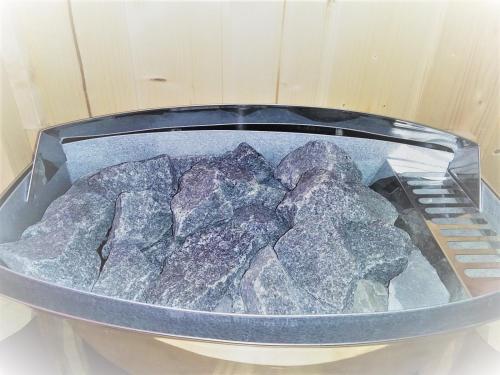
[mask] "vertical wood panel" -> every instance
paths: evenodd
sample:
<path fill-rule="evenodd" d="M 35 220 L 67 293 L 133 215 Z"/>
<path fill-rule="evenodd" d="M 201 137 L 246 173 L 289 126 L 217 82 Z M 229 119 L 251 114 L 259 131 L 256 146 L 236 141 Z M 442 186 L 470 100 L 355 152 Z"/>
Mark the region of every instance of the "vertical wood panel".
<path fill-rule="evenodd" d="M 13 26 L 11 31 L 2 35 L 2 41 L 10 48 L 2 51 L 3 59 L 7 64 L 6 68 L 14 82 L 15 98 L 25 97 L 19 104 L 20 111 L 33 110 L 33 104 L 39 112 L 37 116 L 30 115 L 21 117 L 25 120 L 24 126 L 31 129 L 82 118 L 88 117 L 79 64 L 72 34 L 68 5 L 66 1 L 9 1 L 4 4 L 4 19 L 9 18 L 8 22 Z M 28 85 L 34 91 L 32 95 L 35 103 L 27 104 L 30 100 L 18 92 Z M 19 81 L 19 77 L 25 77 L 23 81 Z"/>
<path fill-rule="evenodd" d="M 85 81 L 92 115 L 97 115 L 163 106 L 212 103 L 275 103 L 329 106 L 370 112 L 412 120 L 465 135 L 481 143 L 484 178 L 499 191 L 499 117 L 499 48 L 500 2 L 359 2 L 322 0 L 308 1 L 108 1 L 104 2 L 69 0 L 65 1 L 9 2 L 7 22 L 2 22 L 2 58 L 21 120 L 31 140 L 37 128 L 87 116 L 84 86 Z M 80 52 L 84 77 L 80 73 L 78 52 Z M 73 41 L 72 19 L 76 36 Z"/>
<path fill-rule="evenodd" d="M 327 78 L 323 90 L 327 91 L 320 94 L 324 105 L 341 108 L 348 108 L 360 111 L 410 118 L 414 115 L 421 84 L 429 61 L 432 57 L 441 27 L 440 21 L 444 14 L 447 4 L 435 2 L 335 2 L 330 14 L 324 50 L 331 52 L 326 54 L 323 63 L 322 78 Z"/>
<path fill-rule="evenodd" d="M 292 1 L 286 4 L 281 50 L 278 95 L 278 102 L 286 104 L 311 105 L 316 105 L 322 55 L 323 39 L 325 30 L 328 0 L 306 2 Z"/>
<path fill-rule="evenodd" d="M 84 1 L 71 1 L 74 24 L 83 66 L 89 100 L 92 114 L 97 115 L 135 110 L 139 108 L 129 39 L 128 34 L 126 12 L 126 3 L 115 1 L 96 2 Z"/>
<path fill-rule="evenodd" d="M 31 159 L 31 148 L 26 135 L 23 129 L 21 119 L 14 98 L 13 93 L 7 78 L 3 64 L 2 63 L 0 80 L 1 86 L 1 103 L 0 110 L 1 114 L 0 129 L 0 191 L 6 188 L 10 183 L 29 163 Z"/>
<path fill-rule="evenodd" d="M 276 99 L 278 74 L 284 5 L 284 1 L 254 2 L 223 2 L 223 9 L 222 25 L 223 33 L 223 87 L 224 103 L 275 103 Z"/>

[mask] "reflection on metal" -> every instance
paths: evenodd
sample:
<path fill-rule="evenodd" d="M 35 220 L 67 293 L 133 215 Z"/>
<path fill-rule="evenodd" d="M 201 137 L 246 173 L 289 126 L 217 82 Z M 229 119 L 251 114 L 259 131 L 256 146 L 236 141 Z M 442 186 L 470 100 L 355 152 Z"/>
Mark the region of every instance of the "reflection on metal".
<path fill-rule="evenodd" d="M 129 134 L 147 132 L 190 130 L 205 128 L 212 129 L 265 130 L 278 129 L 284 131 L 296 131 L 379 139 L 454 152 L 454 158 L 449 167 L 450 174 L 464 190 L 474 204 L 480 208 L 480 188 L 479 148 L 477 144 L 452 134 L 413 123 L 386 117 L 333 109 L 292 106 L 268 105 L 220 105 L 214 106 L 183 107 L 143 111 L 118 114 L 70 123 L 42 130 L 33 165 L 33 171 L 28 193 L 30 200 L 32 192 L 51 178 L 41 171 L 40 160 L 57 170 L 64 164 L 64 153 L 61 146 L 61 142 L 71 142 L 84 139 L 122 134 Z"/>
<path fill-rule="evenodd" d="M 437 242 L 462 283 L 473 297 L 500 290 L 500 238 L 462 188 L 452 180 L 449 173 L 395 173 L 412 204 L 419 210 Z M 442 201 L 443 194 L 456 201 Z M 424 190 L 427 200 L 420 198 Z M 437 182 L 442 181 L 442 186 Z M 442 189 L 445 184 L 447 189 Z"/>
<path fill-rule="evenodd" d="M 500 293 L 491 293 L 467 300 L 421 309 L 362 314 L 301 315 L 285 316 L 216 313 L 178 309 L 127 301 L 67 288 L 19 274 L 0 265 L 0 293 L 26 304 L 54 313 L 93 323 L 117 327 L 122 330 L 153 334 L 162 337 L 237 343 L 322 346 L 360 344 L 376 345 L 389 341 L 400 340 L 451 331 L 497 319 L 500 308 Z M 15 241 L 26 227 L 37 221 L 50 203 L 68 189 L 71 183 L 64 145 L 91 138 L 107 137 L 111 135 L 196 130 L 246 130 L 292 132 L 373 139 L 406 144 L 458 154 L 465 143 L 457 136 L 415 124 L 359 113 L 317 108 L 254 105 L 250 106 L 216 106 L 166 109 L 115 115 L 57 126 L 43 131 L 40 137 L 32 173 L 23 174 L 0 200 L 0 242 Z M 439 231 L 449 225 L 475 226 L 487 223 L 476 211 L 479 197 L 464 188 L 466 181 L 456 184 L 463 174 L 448 174 L 445 185 L 420 184 L 414 188 L 425 189 L 433 187 L 453 190 L 454 194 L 420 195 L 419 198 L 467 198 L 471 204 L 464 207 L 464 201 L 444 204 L 441 209 L 461 207 L 475 210 L 474 213 L 430 213 L 422 211 L 435 235 L 443 241 L 464 241 L 463 237 L 442 237 Z M 482 263 L 461 263 L 470 269 L 482 267 Z M 470 167 L 478 172 L 467 175 L 479 178 L 479 164 Z M 436 204 L 428 200 L 421 205 L 432 209 Z M 492 254 L 491 248 L 473 254 Z M 475 144 L 467 143 L 468 150 L 478 148 Z M 437 220 L 455 220 L 456 224 L 441 222 Z M 467 256 L 471 252 L 456 252 Z M 456 269 L 460 269 L 458 262 L 454 262 Z M 463 192 L 457 197 L 455 191 Z"/>

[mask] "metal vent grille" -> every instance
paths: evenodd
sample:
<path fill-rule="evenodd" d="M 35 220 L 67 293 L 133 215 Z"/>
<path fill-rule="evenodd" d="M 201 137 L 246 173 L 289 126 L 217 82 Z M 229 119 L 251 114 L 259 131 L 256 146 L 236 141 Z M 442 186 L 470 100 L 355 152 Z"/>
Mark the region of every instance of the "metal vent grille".
<path fill-rule="evenodd" d="M 500 237 L 477 208 L 451 176 L 446 172 L 406 172 L 400 173 L 394 172 L 411 203 L 422 214 L 428 227 L 460 280 L 472 297 L 500 290 Z"/>

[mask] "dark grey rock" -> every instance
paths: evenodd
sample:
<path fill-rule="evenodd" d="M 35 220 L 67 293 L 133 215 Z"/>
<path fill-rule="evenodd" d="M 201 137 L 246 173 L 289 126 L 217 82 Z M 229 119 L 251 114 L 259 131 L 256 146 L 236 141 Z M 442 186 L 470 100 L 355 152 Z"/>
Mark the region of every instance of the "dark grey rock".
<path fill-rule="evenodd" d="M 101 252 L 108 258 L 92 291 L 96 293 L 124 299 L 143 301 L 145 292 L 160 273 L 169 249 L 168 245 L 172 237 L 171 232 L 172 216 L 168 202 L 164 196 L 148 189 L 148 191 L 121 194 L 116 204 L 116 211 L 109 239 Z"/>
<path fill-rule="evenodd" d="M 323 226 L 310 222 L 295 226 L 279 239 L 274 248 L 279 260 L 288 274 L 294 281 L 298 288 L 303 289 L 324 304 L 328 305 L 332 312 L 341 312 L 350 307 L 352 294 L 355 285 L 360 276 L 355 257 L 349 251 L 341 232 L 333 226 Z"/>
<path fill-rule="evenodd" d="M 294 189 L 303 174 L 312 169 L 321 169 L 331 171 L 335 174 L 337 178 L 350 182 L 361 183 L 361 173 L 349 155 L 339 147 L 333 143 L 321 141 L 310 141 L 303 146 L 296 149 L 282 159 L 275 172 L 275 177 L 285 186 L 289 189 Z"/>
<path fill-rule="evenodd" d="M 398 214 L 394 207 L 384 198 L 370 189 L 360 184 L 348 184 L 341 180 L 332 172 L 318 169 L 313 169 L 306 172 L 301 178 L 295 189 L 287 193 L 276 210 L 294 226 L 304 222 L 313 222 L 319 225 L 328 225 L 345 222 L 366 222 L 381 221 L 392 224 L 396 219 Z"/>
<path fill-rule="evenodd" d="M 20 241 L 0 245 L 0 259 L 10 268 L 24 274 L 70 287 L 86 290 L 90 290 L 98 275 L 101 262 L 97 249 L 106 238 L 108 230 L 113 220 L 114 208 L 114 203 L 91 189 L 83 181 L 68 189 L 67 193 L 55 200 L 46 211 L 41 221 L 26 230 Z"/>
<path fill-rule="evenodd" d="M 360 274 L 362 278 L 377 281 L 387 286 L 389 281 L 403 271 L 407 264 L 409 255 L 411 251 L 416 249 L 412 243 L 407 233 L 402 230 L 391 225 L 378 222 L 373 222 L 369 224 L 357 222 L 350 222 L 341 226 L 343 232 L 342 236 L 350 253 L 356 258 L 356 263 Z"/>
<path fill-rule="evenodd" d="M 242 143 L 235 150 L 218 157 L 209 158 L 196 163 L 181 178 L 178 192 L 172 200 L 172 209 L 174 216 L 174 230 L 175 236 L 181 239 L 198 230 L 213 224 L 228 220 L 233 216 L 235 210 L 246 205 L 260 204 L 274 209 L 281 200 L 285 193 L 284 189 L 272 176 L 272 166 L 259 154 L 247 144 Z"/>
<path fill-rule="evenodd" d="M 230 291 L 235 278 L 248 264 L 257 251 L 268 244 L 272 244 L 286 229 L 285 223 L 272 211 L 262 206 L 248 206 L 236 210 L 233 218 L 229 221 L 197 232 L 187 237 L 185 241 L 166 261 L 163 272 L 155 286 L 151 289 L 149 297 L 150 302 L 173 307 L 209 310 L 213 310 Z"/>
<path fill-rule="evenodd" d="M 148 190 L 153 190 L 158 192 L 171 198 L 175 193 L 175 188 L 177 185 L 175 172 L 173 163 L 167 155 L 162 155 L 154 158 L 142 161 L 129 162 L 105 168 L 93 175 L 87 178 L 88 184 L 98 192 L 109 199 L 115 200 L 122 192 L 134 192 Z"/>
<path fill-rule="evenodd" d="M 366 313 L 387 311 L 388 307 L 388 290 L 383 284 L 369 280 L 359 280 L 353 294 L 353 305 L 351 311 L 353 313 Z"/>
<path fill-rule="evenodd" d="M 448 303 L 450 296 L 448 291 L 441 281 L 437 273 L 434 269 L 420 252 L 419 250 L 414 250 L 410 255 L 407 267 L 403 272 L 392 280 L 389 285 L 389 310 L 411 309 Z"/>
<path fill-rule="evenodd" d="M 251 265 L 242 278 L 240 285 L 240 293 L 247 313 L 264 314 L 295 314 L 318 313 L 326 313 L 331 310 L 307 293 L 296 286 L 279 261 L 274 251 L 271 246 L 268 246 L 259 251 L 253 260 Z"/>

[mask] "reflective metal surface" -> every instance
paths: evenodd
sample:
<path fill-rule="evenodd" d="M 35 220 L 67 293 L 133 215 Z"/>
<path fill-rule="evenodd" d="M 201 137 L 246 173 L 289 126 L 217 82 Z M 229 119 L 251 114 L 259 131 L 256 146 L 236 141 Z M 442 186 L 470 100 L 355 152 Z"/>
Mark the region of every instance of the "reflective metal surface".
<path fill-rule="evenodd" d="M 464 301 L 422 309 L 365 314 L 273 316 L 215 313 L 177 309 L 122 300 L 66 288 L 22 275 L 0 266 L 0 293 L 37 308 L 81 320 L 164 337 L 179 337 L 200 340 L 277 345 L 325 345 L 370 344 L 453 331 L 495 320 L 500 317 L 500 293 L 494 292 Z M 147 111 L 109 116 L 53 127 L 42 132 L 39 139 L 33 171 L 22 176 L 0 201 L 0 242 L 14 241 L 26 227 L 37 221 L 50 202 L 65 191 L 71 183 L 64 146 L 85 140 L 110 137 L 114 135 L 164 132 L 168 131 L 215 130 L 225 129 L 267 131 L 333 135 L 386 141 L 455 154 L 451 165 L 464 165 L 459 160 L 465 154 L 460 151 L 465 147 L 478 150 L 476 145 L 452 134 L 393 119 L 358 113 L 318 108 L 271 106 L 211 106 Z M 473 206 L 478 205 L 480 199 L 472 186 L 479 183 L 479 163 L 473 160 L 469 167 L 466 180 L 461 180 L 463 174 L 450 171 L 450 175 L 457 180 Z"/>

